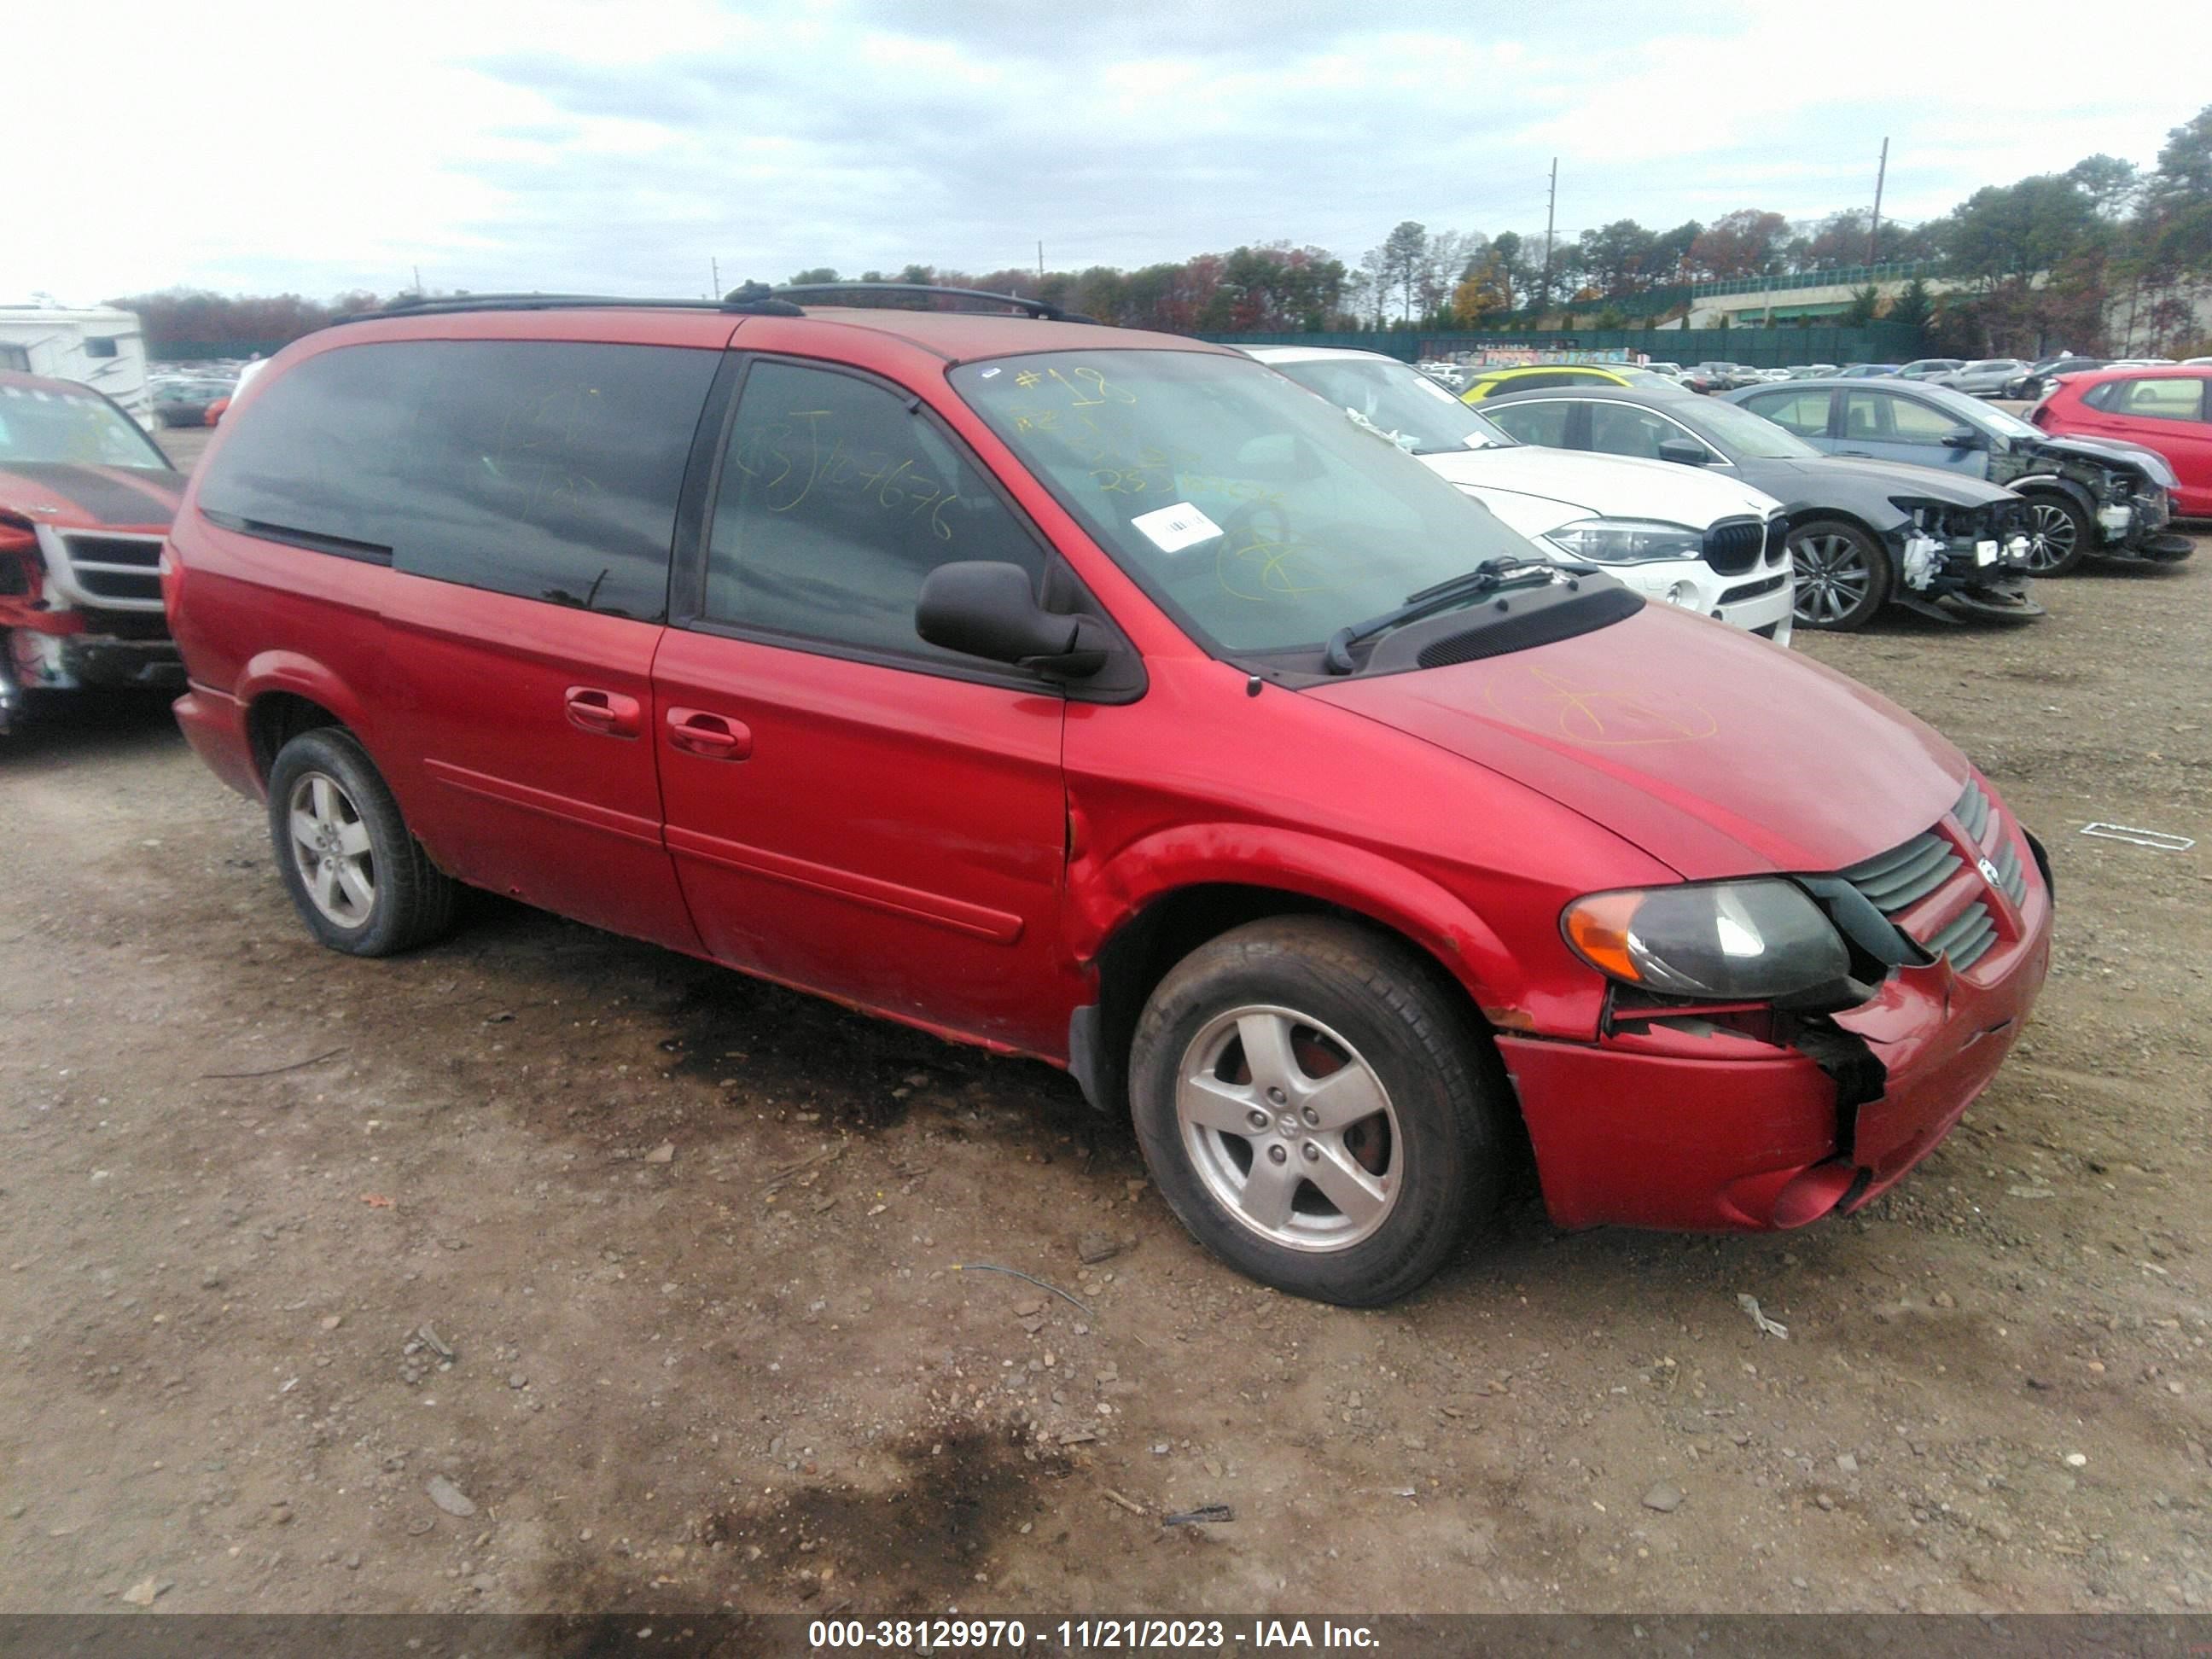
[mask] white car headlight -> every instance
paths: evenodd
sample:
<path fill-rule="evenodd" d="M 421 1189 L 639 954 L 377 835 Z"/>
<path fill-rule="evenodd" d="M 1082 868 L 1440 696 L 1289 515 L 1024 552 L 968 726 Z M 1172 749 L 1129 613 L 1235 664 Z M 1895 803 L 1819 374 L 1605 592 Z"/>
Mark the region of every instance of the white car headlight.
<path fill-rule="evenodd" d="M 1565 525 L 1546 532 L 1543 538 L 1574 559 L 1596 563 L 1632 563 L 1700 557 L 1703 550 L 1703 532 L 1691 526 L 1661 521 L 1594 517 Z"/>

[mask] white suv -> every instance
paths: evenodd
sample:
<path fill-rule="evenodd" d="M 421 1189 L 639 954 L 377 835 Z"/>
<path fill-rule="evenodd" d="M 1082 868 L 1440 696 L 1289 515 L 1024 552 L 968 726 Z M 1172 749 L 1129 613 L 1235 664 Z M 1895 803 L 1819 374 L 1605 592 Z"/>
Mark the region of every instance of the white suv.
<path fill-rule="evenodd" d="M 1668 462 L 1574 453 L 1520 444 L 1427 376 L 1396 359 L 1359 350 L 1297 347 L 1254 347 L 1250 355 L 1344 410 L 1348 418 L 1412 453 L 1554 559 L 1595 564 L 1640 592 L 1787 645 L 1792 631 L 1794 580 L 1777 500 L 1739 482 Z"/>

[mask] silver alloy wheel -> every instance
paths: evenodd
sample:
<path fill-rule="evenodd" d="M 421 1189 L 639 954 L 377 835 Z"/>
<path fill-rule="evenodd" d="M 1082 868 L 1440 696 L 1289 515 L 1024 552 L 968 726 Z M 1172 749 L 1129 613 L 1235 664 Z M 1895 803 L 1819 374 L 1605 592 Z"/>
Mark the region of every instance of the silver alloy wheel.
<path fill-rule="evenodd" d="M 2075 521 L 2063 507 L 2045 500 L 2030 503 L 2030 543 L 2026 562 L 2030 574 L 2045 574 L 2062 564 L 2073 555 L 2078 538 Z"/>
<path fill-rule="evenodd" d="M 374 868 L 369 833 L 354 802 L 337 779 L 321 771 L 307 771 L 295 782 L 288 803 L 289 840 L 295 863 L 309 897 L 324 916 L 341 927 L 356 928 L 367 923 L 375 903 Z"/>
<path fill-rule="evenodd" d="M 1188 1046 L 1179 1069 L 1176 1106 L 1186 1152 L 1209 1194 L 1243 1225 L 1273 1243 L 1309 1253 L 1341 1250 L 1368 1238 L 1389 1218 L 1397 1200 L 1402 1179 L 1403 1144 L 1394 1109 L 1378 1075 L 1344 1038 L 1308 1015 L 1282 1006 L 1257 1005 L 1231 1009 L 1206 1024 Z"/>
<path fill-rule="evenodd" d="M 1795 611 L 1798 620 L 1812 626 L 1834 623 L 1863 604 L 1875 578 L 1863 550 L 1852 538 L 1837 532 L 1796 538 L 1789 544 L 1795 568 Z"/>

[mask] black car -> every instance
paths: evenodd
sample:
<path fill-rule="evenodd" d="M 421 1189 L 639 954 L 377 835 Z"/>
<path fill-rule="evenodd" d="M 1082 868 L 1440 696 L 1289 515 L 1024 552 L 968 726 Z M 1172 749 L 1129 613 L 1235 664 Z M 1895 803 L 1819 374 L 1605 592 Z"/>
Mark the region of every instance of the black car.
<path fill-rule="evenodd" d="M 1800 627 L 1840 631 L 1863 627 L 1890 600 L 1952 621 L 1961 612 L 2020 618 L 2043 614 L 2029 596 L 2027 565 L 2032 539 L 2027 505 L 2015 493 L 1975 479 L 1943 477 L 1920 467 L 1828 457 L 1766 420 L 1723 399 L 1573 387 L 1493 398 L 1484 404 L 1484 415 L 1523 441 L 1721 469 L 1782 501 L 1796 577 L 1796 619 Z M 1790 397 L 1811 382 L 1784 382 L 1758 388 Z"/>
<path fill-rule="evenodd" d="M 2112 439 L 2052 435 L 1987 403 L 1945 388 L 1893 380 L 1863 383 L 1838 380 L 1747 389 L 1724 396 L 1831 455 L 1907 462 L 1952 476 L 2009 486 L 2028 501 L 2033 519 L 2030 571 L 2038 575 L 2065 574 L 2093 552 L 2109 558 L 2171 563 L 2189 557 L 2193 544 L 2169 530 L 2176 476 L 2165 457 L 2143 446 Z"/>

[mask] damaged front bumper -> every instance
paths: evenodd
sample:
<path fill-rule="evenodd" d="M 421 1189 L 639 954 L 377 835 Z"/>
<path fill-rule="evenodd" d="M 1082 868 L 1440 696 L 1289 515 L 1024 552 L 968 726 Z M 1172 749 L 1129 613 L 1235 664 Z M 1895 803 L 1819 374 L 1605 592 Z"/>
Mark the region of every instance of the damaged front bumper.
<path fill-rule="evenodd" d="M 2047 880 L 2035 879 L 2016 905 L 1993 886 L 1981 897 L 1999 921 L 1999 939 L 1961 972 L 1946 957 L 1893 970 L 1866 1003 L 1760 1036 L 1723 1020 L 1644 1012 L 1589 1043 L 1500 1032 L 1498 1044 L 1518 1094 L 1550 1215 L 1565 1228 L 1609 1224 L 1707 1231 L 1770 1231 L 1855 1211 L 1889 1188 L 1942 1140 L 1996 1074 L 2019 1035 L 2048 970 L 2053 906 Z"/>
<path fill-rule="evenodd" d="M 2162 489 L 2150 489 L 2099 507 L 2095 515 L 2099 538 L 2098 552 L 2104 557 L 2160 563 L 2176 563 L 2191 556 L 2194 545 L 2190 538 L 2171 531 L 2172 514 L 2169 495 Z"/>
<path fill-rule="evenodd" d="M 1899 579 L 1892 596 L 1899 604 L 1942 620 L 1955 621 L 1962 614 L 2022 619 L 2045 615 L 2044 609 L 2030 597 L 2031 541 L 2015 514 L 1995 515 L 1984 511 L 1939 510 L 1923 514 L 1918 526 L 1893 538 L 1892 557 Z"/>

